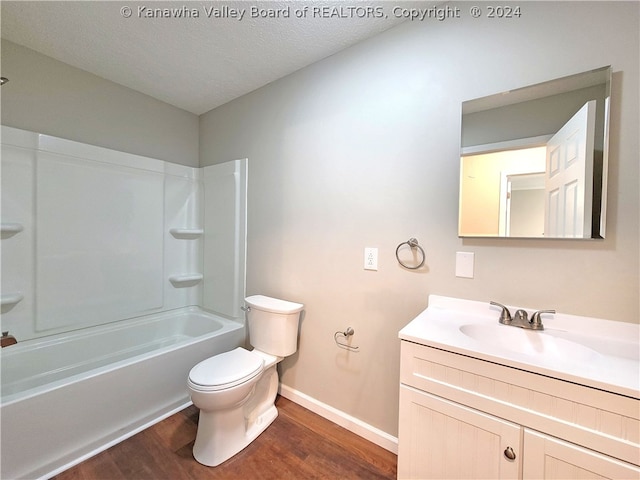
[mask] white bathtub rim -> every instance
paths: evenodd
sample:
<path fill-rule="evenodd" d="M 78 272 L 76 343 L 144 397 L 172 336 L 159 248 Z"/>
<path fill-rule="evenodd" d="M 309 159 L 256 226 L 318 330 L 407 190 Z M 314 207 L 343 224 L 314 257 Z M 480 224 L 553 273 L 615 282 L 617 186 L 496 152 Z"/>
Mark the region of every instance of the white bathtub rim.
<path fill-rule="evenodd" d="M 57 342 L 70 334 L 80 336 L 92 336 L 103 332 L 124 329 L 131 326 L 151 323 L 166 316 L 171 316 L 189 313 L 202 313 L 215 317 L 219 320 L 223 320 L 222 328 L 197 337 L 192 337 L 165 347 L 159 348 L 82 372 L 57 380 L 4 396 L 0 390 L 0 410 L 4 407 L 63 387 L 74 383 L 126 367 L 134 363 L 159 356 L 181 348 L 187 345 L 200 343 L 218 335 L 243 328 L 244 322 L 224 317 L 214 312 L 207 311 L 197 306 L 190 306 L 154 314 L 137 317 L 128 320 L 118 321 L 118 325 L 109 324 L 78 330 L 64 334 L 57 334 L 47 338 L 29 340 L 15 346 L 16 350 L 5 353 L 10 354 L 29 348 L 42 348 Z"/>
<path fill-rule="evenodd" d="M 64 332 L 60 332 L 52 334 L 21 341 L 11 347 L 11 350 L 3 350 L 2 354 L 11 354 L 15 351 L 28 348 L 39 348 L 48 346 L 68 337 L 69 335 L 88 336 L 96 335 L 102 331 L 108 331 L 122 329 L 135 325 L 149 323 L 166 317 L 190 313 L 195 313 L 206 314 L 244 325 L 244 318 L 232 318 L 196 305 L 191 305 L 168 310 L 156 311 L 143 314 L 132 317 L 98 325 L 78 328 Z"/>

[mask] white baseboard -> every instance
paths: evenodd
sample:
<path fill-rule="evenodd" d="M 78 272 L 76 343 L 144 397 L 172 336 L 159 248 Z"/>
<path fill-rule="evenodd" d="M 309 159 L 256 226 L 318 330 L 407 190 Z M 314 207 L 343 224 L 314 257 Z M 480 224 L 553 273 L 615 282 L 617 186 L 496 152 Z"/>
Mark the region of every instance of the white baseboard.
<path fill-rule="evenodd" d="M 397 438 L 370 425 L 337 409 L 321 402 L 305 394 L 285 385 L 279 384 L 279 393 L 284 397 L 331 421 L 393 453 L 397 454 L 398 450 L 398 440 Z"/>

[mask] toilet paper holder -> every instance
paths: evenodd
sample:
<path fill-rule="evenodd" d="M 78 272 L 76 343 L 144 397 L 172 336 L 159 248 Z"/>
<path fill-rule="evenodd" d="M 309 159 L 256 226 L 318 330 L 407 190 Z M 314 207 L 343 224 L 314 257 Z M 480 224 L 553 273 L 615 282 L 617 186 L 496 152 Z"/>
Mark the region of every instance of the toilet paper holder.
<path fill-rule="evenodd" d="M 352 327 L 348 327 L 344 332 L 340 331 L 335 332 L 334 336 L 334 340 L 337 346 L 346 350 L 358 353 L 359 347 L 357 346 L 353 346 L 346 343 L 349 337 L 356 333 Z"/>

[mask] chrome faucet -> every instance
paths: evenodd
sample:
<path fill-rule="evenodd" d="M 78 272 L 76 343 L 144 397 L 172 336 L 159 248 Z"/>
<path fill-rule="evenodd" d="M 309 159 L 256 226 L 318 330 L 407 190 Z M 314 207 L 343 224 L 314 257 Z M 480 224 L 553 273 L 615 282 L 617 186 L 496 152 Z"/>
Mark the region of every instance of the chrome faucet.
<path fill-rule="evenodd" d="M 502 310 L 499 319 L 499 323 L 527 329 L 538 330 L 543 330 L 544 328 L 541 318 L 541 314 L 556 314 L 555 310 L 544 310 L 536 311 L 529 320 L 527 311 L 520 309 L 517 310 L 512 317 L 507 307 L 499 303 L 490 300 L 490 305 L 499 306 Z"/>

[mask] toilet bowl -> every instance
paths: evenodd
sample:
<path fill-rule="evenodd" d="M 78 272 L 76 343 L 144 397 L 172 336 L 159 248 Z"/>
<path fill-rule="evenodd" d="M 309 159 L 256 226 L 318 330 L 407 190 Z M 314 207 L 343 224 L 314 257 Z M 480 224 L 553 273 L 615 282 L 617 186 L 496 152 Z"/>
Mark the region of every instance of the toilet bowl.
<path fill-rule="evenodd" d="M 241 347 L 209 358 L 199 363 L 191 369 L 187 383 L 193 404 L 200 409 L 198 428 L 193 450 L 194 458 L 200 463 L 210 466 L 217 466 L 242 450 L 248 445 L 274 421 L 278 414 L 275 404 L 278 388 L 277 365 L 284 357 L 296 352 L 299 317 L 304 305 L 259 295 L 245 298 L 250 342 L 254 348 L 250 351 Z"/>

